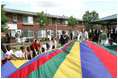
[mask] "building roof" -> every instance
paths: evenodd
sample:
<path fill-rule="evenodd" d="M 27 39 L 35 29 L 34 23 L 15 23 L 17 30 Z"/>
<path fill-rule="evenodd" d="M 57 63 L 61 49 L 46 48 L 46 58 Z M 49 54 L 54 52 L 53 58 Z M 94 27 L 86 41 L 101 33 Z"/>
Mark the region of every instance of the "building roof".
<path fill-rule="evenodd" d="M 23 14 L 30 15 L 37 16 L 37 12 L 33 12 L 20 10 L 12 9 L 8 8 L 4 8 L 5 13 L 6 12 L 19 14 Z M 46 14 L 47 17 L 55 18 L 64 19 L 69 19 L 69 17 L 65 16 L 60 16 L 56 15 Z M 76 17 L 77 20 L 82 21 L 81 19 L 77 18 Z"/>
<path fill-rule="evenodd" d="M 117 23 L 117 14 L 113 14 L 115 15 L 108 16 L 97 20 L 92 21 L 91 23 L 95 24 L 108 25 L 116 25 Z"/>

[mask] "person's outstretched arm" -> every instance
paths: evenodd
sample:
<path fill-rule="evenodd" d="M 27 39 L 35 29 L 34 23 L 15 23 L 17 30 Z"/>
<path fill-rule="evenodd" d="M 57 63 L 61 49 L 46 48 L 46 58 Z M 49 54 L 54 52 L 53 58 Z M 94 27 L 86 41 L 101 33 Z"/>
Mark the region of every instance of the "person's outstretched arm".
<path fill-rule="evenodd" d="M 41 53 L 42 54 L 41 46 L 39 49 Z"/>

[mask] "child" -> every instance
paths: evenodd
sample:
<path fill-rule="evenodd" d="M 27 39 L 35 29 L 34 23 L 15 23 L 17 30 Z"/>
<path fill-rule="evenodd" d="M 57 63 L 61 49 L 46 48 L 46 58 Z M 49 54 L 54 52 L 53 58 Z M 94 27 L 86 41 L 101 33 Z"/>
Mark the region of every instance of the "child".
<path fill-rule="evenodd" d="M 6 59 L 2 60 L 3 65 L 4 64 L 9 60 L 13 59 L 11 56 L 11 55 L 15 57 L 16 58 L 17 58 L 14 54 L 12 50 L 12 46 L 11 45 L 7 45 L 6 47 L 7 51 L 5 55 L 4 54 L 5 57 L 4 58 Z"/>
<path fill-rule="evenodd" d="M 27 51 L 26 52 L 25 57 L 28 61 L 28 59 L 32 59 L 32 53 L 30 47 L 27 47 Z"/>
<path fill-rule="evenodd" d="M 112 46 L 117 45 L 117 44 L 113 42 L 113 39 L 109 39 L 108 43 L 105 44 L 105 46 Z"/>
<path fill-rule="evenodd" d="M 25 60 L 25 56 L 26 50 L 25 46 L 21 46 L 23 47 L 20 47 L 21 51 L 16 51 L 15 54 L 16 55 L 18 59 L 23 60 Z"/>
<path fill-rule="evenodd" d="M 21 42 L 24 47 L 24 44 L 26 40 L 27 39 L 23 36 L 22 35 Z"/>
<path fill-rule="evenodd" d="M 53 37 L 51 40 L 50 45 L 50 49 L 55 49 L 57 46 L 55 38 Z"/>
<path fill-rule="evenodd" d="M 42 45 L 42 52 L 44 52 L 50 49 L 50 46 L 47 42 L 46 45 Z"/>

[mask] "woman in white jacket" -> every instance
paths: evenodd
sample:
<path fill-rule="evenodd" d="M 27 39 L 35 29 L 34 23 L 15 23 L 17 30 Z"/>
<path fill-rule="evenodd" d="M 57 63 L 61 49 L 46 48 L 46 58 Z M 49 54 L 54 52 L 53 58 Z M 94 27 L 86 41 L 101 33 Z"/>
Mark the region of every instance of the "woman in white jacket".
<path fill-rule="evenodd" d="M 57 45 L 55 38 L 53 37 L 50 42 L 49 45 L 50 45 L 50 49 L 54 49 L 58 46 Z"/>
<path fill-rule="evenodd" d="M 80 33 L 78 35 L 78 41 L 88 41 L 88 32 L 84 30 L 86 29 L 84 28 L 82 28 Z M 81 37 L 81 38 L 80 39 L 80 37 Z"/>

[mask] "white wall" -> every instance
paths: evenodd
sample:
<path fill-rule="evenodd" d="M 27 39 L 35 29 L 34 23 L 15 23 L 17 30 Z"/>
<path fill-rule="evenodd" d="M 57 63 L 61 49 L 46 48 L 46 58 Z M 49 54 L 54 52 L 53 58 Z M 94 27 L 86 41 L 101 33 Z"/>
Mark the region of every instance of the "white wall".
<path fill-rule="evenodd" d="M 6 25 L 10 28 L 7 29 L 11 29 L 12 31 L 12 29 L 17 30 L 17 24 L 8 24 Z"/>

